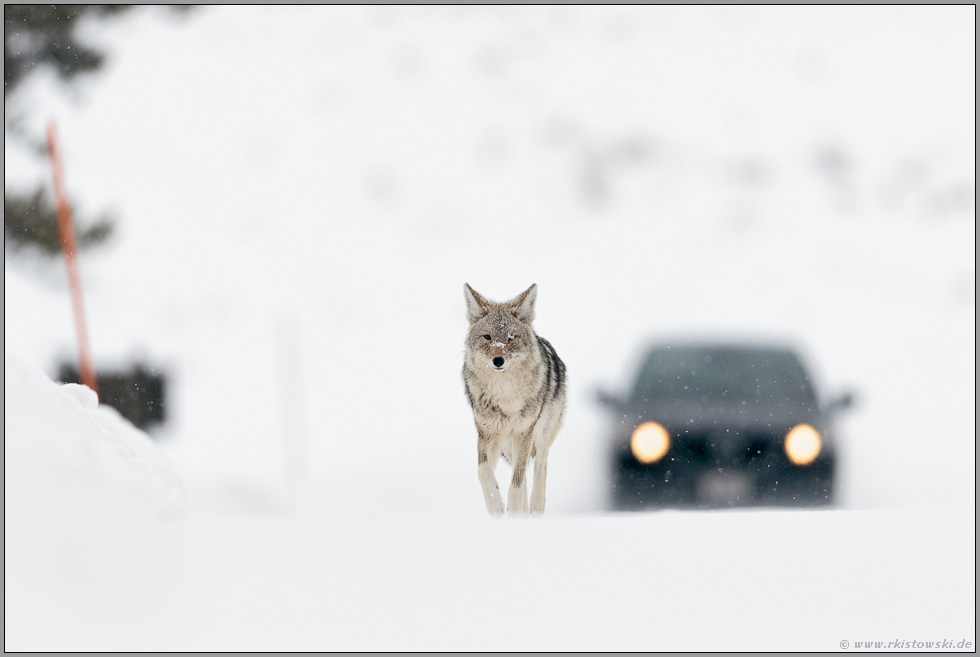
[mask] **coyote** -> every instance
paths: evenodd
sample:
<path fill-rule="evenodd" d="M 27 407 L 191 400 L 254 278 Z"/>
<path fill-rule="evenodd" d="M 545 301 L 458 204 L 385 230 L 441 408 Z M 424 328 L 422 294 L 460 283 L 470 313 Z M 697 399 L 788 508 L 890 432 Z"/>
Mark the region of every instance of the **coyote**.
<path fill-rule="evenodd" d="M 494 471 L 501 454 L 512 464 L 513 472 L 507 500 L 508 514 L 544 513 L 548 452 L 560 427 L 566 404 L 566 368 L 549 342 L 535 334 L 531 326 L 535 313 L 537 286 L 533 285 L 512 300 L 502 303 L 491 302 L 464 283 L 467 316 L 470 326 L 467 338 L 463 373 L 466 395 L 473 410 L 478 436 L 477 446 L 478 476 L 490 515 L 502 515 L 504 508 Z M 528 508 L 526 473 L 531 458 L 535 458 L 533 490 Z"/>

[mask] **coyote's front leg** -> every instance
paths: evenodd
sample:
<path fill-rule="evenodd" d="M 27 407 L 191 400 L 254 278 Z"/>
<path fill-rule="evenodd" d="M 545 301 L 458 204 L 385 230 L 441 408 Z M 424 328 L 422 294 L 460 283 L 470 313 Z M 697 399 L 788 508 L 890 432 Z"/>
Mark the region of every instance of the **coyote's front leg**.
<path fill-rule="evenodd" d="M 548 455 L 547 450 L 539 450 L 535 456 L 534 469 L 534 480 L 533 489 L 530 502 L 530 511 L 532 515 L 539 516 L 543 514 L 545 509 L 545 493 L 547 473 L 547 459 Z"/>
<path fill-rule="evenodd" d="M 496 448 L 478 427 L 478 478 L 482 488 L 488 511 L 491 515 L 500 516 L 504 514 L 504 506 L 494 472 L 494 467 L 499 457 L 499 448 Z"/>
<path fill-rule="evenodd" d="M 532 431 L 528 432 L 516 441 L 512 450 L 514 458 L 511 484 L 508 493 L 508 514 L 515 515 L 522 515 L 527 513 L 527 505 L 526 477 L 532 446 Z"/>

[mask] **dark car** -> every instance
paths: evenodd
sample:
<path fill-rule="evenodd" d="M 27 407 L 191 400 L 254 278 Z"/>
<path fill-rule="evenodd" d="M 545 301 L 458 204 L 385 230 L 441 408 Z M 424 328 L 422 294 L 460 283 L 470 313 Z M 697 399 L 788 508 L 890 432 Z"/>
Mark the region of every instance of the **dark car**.
<path fill-rule="evenodd" d="M 600 391 L 598 401 L 614 414 L 609 455 L 614 506 L 618 509 L 639 509 L 662 506 L 714 507 L 751 504 L 826 505 L 834 500 L 835 448 L 834 419 L 838 411 L 852 404 L 849 392 L 821 406 L 807 371 L 793 350 L 742 345 L 676 344 L 654 347 L 647 353 L 628 398 L 619 398 Z"/>

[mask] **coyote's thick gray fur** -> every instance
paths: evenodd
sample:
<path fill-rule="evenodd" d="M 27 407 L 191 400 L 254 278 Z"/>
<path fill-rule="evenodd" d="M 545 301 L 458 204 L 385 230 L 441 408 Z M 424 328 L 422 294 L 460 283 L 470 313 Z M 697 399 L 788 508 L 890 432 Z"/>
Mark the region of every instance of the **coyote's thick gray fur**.
<path fill-rule="evenodd" d="M 502 303 L 491 302 L 464 283 L 467 316 L 470 326 L 467 338 L 463 375 L 466 394 L 473 411 L 478 434 L 477 449 L 478 475 L 489 513 L 500 516 L 505 510 L 494 472 L 501 452 L 512 465 L 513 473 L 507 499 L 508 514 L 544 513 L 548 452 L 560 427 L 566 404 L 566 369 L 551 344 L 535 334 L 531 326 L 535 313 L 537 286 L 533 285 L 512 300 Z M 528 505 L 526 473 L 531 458 L 535 458 L 533 491 Z"/>

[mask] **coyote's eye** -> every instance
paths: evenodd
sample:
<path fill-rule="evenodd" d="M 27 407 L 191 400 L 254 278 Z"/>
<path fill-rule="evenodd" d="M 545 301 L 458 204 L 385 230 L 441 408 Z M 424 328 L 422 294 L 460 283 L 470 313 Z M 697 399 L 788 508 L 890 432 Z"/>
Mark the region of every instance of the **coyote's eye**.
<path fill-rule="evenodd" d="M 491 340 L 491 335 L 487 334 L 486 334 L 482 337 L 487 340 Z"/>
<path fill-rule="evenodd" d="M 511 341 L 517 338 L 513 335 L 509 335 L 508 337 L 508 341 Z"/>

